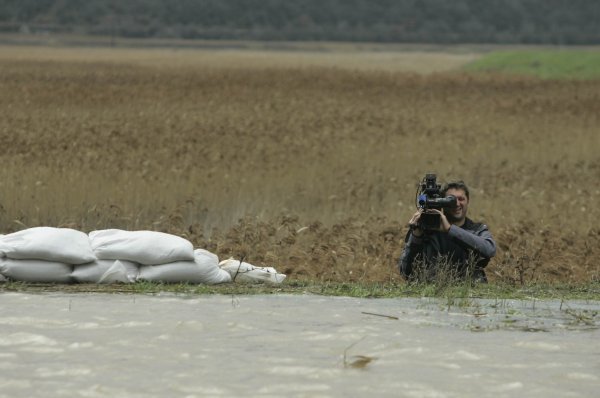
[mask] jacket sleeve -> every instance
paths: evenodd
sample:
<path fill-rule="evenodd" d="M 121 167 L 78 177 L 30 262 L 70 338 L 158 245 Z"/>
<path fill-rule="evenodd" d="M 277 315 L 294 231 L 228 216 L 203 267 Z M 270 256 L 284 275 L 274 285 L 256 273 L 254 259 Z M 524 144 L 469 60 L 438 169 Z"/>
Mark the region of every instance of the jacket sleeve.
<path fill-rule="evenodd" d="M 459 227 L 452 225 L 448 232 L 449 236 L 461 242 L 487 259 L 492 258 L 496 253 L 496 244 L 487 226 L 482 224 L 476 231 L 469 231 Z"/>
<path fill-rule="evenodd" d="M 398 262 L 398 268 L 401 275 L 405 278 L 409 278 L 412 273 L 413 269 L 413 264 L 416 257 L 422 251 L 423 245 L 423 241 L 421 237 L 416 237 L 409 231 L 405 239 L 405 245 L 401 256 Z"/>

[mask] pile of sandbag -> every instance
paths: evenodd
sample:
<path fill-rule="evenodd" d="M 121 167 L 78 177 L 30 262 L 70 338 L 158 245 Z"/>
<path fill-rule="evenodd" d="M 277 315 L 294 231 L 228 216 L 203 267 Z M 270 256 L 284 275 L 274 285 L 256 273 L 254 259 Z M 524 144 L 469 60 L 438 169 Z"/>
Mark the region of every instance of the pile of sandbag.
<path fill-rule="evenodd" d="M 171 283 L 185 282 L 214 284 L 232 281 L 229 273 L 219 268 L 217 256 L 203 249 L 194 250 L 191 242 L 178 236 L 152 231 L 126 231 L 113 229 L 90 232 L 89 236 L 92 249 L 99 260 L 115 260 L 131 262 L 139 265 L 135 280 L 141 280 Z"/>
<path fill-rule="evenodd" d="M 273 267 L 258 267 L 240 260 L 228 259 L 218 264 L 220 268 L 227 271 L 231 276 L 232 280 L 236 282 L 265 282 L 279 284 L 286 278 L 286 275 L 278 273 Z"/>
<path fill-rule="evenodd" d="M 6 279 L 21 281 L 34 282 L 71 283 L 71 275 L 74 265 L 85 264 L 96 260 L 87 235 L 85 233 L 70 229 L 62 228 L 36 227 L 0 237 L 0 272 Z"/>
<path fill-rule="evenodd" d="M 7 235 L 0 235 L 0 281 L 4 279 L 29 282 L 69 283 L 73 282 L 88 283 L 110 283 L 114 282 L 131 283 L 141 280 L 170 283 L 193 283 L 216 284 L 234 281 L 245 282 L 265 282 L 280 283 L 286 276 L 282 274 L 277 274 L 274 269 L 257 267 L 231 259 L 220 264 L 217 256 L 203 249 L 195 249 L 189 240 L 173 235 L 154 231 L 129 231 L 114 229 L 94 231 L 87 235 L 82 232 L 67 228 L 35 227 Z M 271 278 L 265 277 L 265 273 L 275 275 Z"/>

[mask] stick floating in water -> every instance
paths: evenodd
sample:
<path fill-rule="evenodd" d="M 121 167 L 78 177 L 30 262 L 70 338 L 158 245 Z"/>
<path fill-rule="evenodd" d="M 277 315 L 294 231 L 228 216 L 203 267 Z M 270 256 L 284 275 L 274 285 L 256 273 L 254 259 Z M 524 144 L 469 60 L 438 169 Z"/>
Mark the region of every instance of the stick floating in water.
<path fill-rule="evenodd" d="M 374 313 L 368 312 L 360 312 L 363 314 L 371 315 L 375 316 L 384 317 L 390 319 L 399 320 L 399 318 L 398 317 L 381 314 Z"/>

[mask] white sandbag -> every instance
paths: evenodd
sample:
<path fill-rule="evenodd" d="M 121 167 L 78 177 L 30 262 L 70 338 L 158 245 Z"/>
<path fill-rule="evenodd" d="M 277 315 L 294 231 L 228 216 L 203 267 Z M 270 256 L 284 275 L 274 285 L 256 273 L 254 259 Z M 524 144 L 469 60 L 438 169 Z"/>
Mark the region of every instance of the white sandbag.
<path fill-rule="evenodd" d="M 83 283 L 97 283 L 102 284 L 118 282 L 127 283 L 131 283 L 135 282 L 139 273 L 139 268 L 138 264 L 124 260 L 98 260 L 91 263 L 75 266 L 71 275 L 76 282 Z"/>
<path fill-rule="evenodd" d="M 0 237 L 0 252 L 2 252 L 4 257 L 15 259 L 34 259 L 72 264 L 81 264 L 91 262 L 97 259 L 91 248 L 89 237 L 85 233 L 67 228 L 39 227 L 34 227 Z"/>
<path fill-rule="evenodd" d="M 0 274 L 10 280 L 17 281 L 40 283 L 71 283 L 71 278 L 72 266 L 64 263 L 32 259 L 26 260 L 21 260 L 8 258 L 0 259 Z"/>
<path fill-rule="evenodd" d="M 194 251 L 195 261 L 183 261 L 151 266 L 147 265 L 141 266 L 138 278 L 140 280 L 169 283 L 192 283 L 215 284 L 231 282 L 231 278 L 229 273 L 219 268 L 217 256 L 203 249 L 198 249 Z"/>
<path fill-rule="evenodd" d="M 3 243 L 3 237 L 7 235 L 0 235 L 0 259 L 1 259 L 7 256 L 6 255 L 5 253 L 9 248 L 9 247 Z"/>
<path fill-rule="evenodd" d="M 168 263 L 179 261 L 194 261 L 194 256 L 193 245 L 188 240 L 174 235 L 153 231 L 127 231 L 115 229 L 91 231 L 89 235 L 92 248 L 98 259 L 129 260 L 140 264 L 153 265 Z"/>
<path fill-rule="evenodd" d="M 276 284 L 282 283 L 285 279 L 287 275 L 278 273 L 273 267 L 258 267 L 248 263 L 233 259 L 229 259 L 223 261 L 219 264 L 220 268 L 228 272 L 234 282 L 244 282 L 251 283 L 264 282 Z"/>

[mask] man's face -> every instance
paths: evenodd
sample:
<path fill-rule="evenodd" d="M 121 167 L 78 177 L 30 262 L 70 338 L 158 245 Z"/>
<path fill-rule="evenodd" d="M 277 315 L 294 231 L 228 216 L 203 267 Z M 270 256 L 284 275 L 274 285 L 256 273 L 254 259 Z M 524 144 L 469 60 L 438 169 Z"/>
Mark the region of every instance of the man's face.
<path fill-rule="evenodd" d="M 455 222 L 463 220 L 466 218 L 468 207 L 469 201 L 464 190 L 460 189 L 455 189 L 451 188 L 446 191 L 446 196 L 451 195 L 455 196 L 457 200 L 457 206 L 452 208 L 445 208 L 444 213 L 450 222 Z"/>

